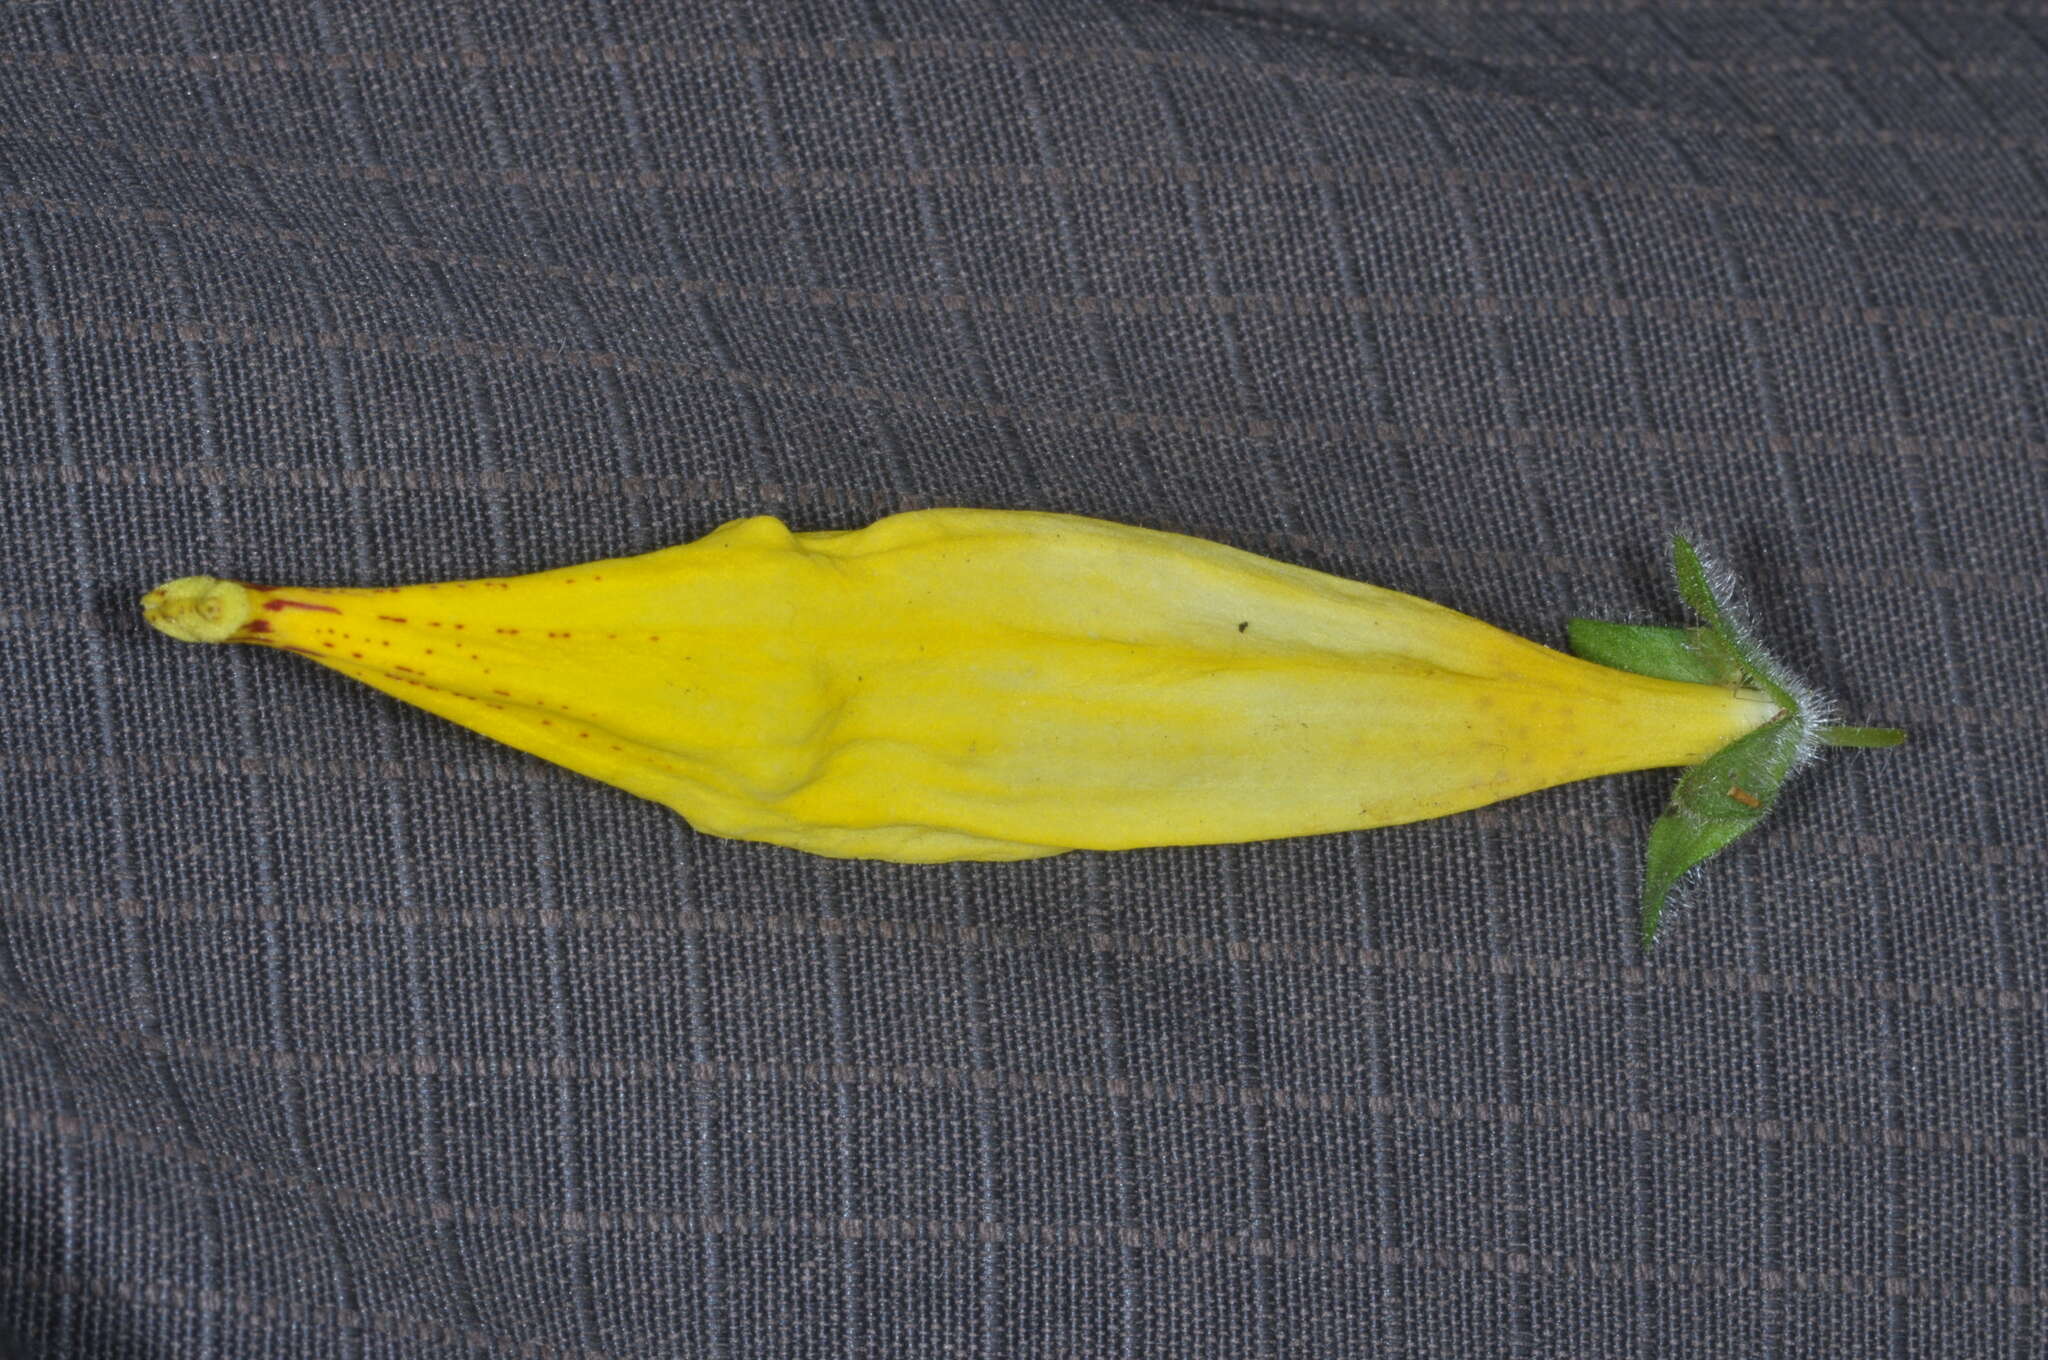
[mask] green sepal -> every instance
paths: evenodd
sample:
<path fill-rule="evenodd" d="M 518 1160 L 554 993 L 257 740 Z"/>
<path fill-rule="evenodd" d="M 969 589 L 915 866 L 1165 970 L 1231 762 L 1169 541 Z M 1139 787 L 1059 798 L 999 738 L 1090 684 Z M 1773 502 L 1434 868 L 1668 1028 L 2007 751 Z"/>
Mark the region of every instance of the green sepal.
<path fill-rule="evenodd" d="M 1568 622 L 1569 648 L 1577 657 L 1616 669 L 1657 678 L 1705 684 L 1740 684 L 1745 674 L 1721 649 L 1703 644 L 1705 630 L 1649 625 L 1622 624 L 1576 617 Z"/>
<path fill-rule="evenodd" d="M 1682 775 L 1665 810 L 1651 830 L 1641 902 L 1642 942 L 1646 949 L 1655 942 L 1669 891 L 1685 873 L 1762 822 L 1772 809 L 1784 784 L 1798 762 L 1804 732 L 1796 715 L 1788 713 L 1741 737 Z"/>
<path fill-rule="evenodd" d="M 1781 709 L 1797 715 L 1801 707 L 1791 688 L 1774 673 L 1775 667 L 1734 621 L 1715 592 L 1701 558 L 1691 543 L 1681 536 L 1673 536 L 1674 571 L 1682 597 L 1706 625 L 1697 631 L 1697 646 L 1718 654 L 1777 702 Z"/>
<path fill-rule="evenodd" d="M 1753 640 L 1716 590 L 1715 579 L 1689 540 L 1672 537 L 1674 573 L 1681 596 L 1702 622 L 1693 628 L 1622 624 L 1575 617 L 1567 624 L 1571 651 L 1584 660 L 1622 671 L 1672 681 L 1733 688 L 1772 700 L 1776 714 L 1683 774 L 1650 833 L 1640 900 L 1641 942 L 1646 951 L 1655 943 L 1671 891 L 1685 874 L 1767 819 L 1790 775 L 1820 747 L 1879 748 L 1903 744 L 1907 735 L 1899 729 L 1840 725 L 1827 721 L 1827 702 L 1798 681 Z"/>
<path fill-rule="evenodd" d="M 1694 629 L 1666 629 L 1572 621 L 1572 649 L 1589 660 L 1663 678 L 1750 687 L 1771 697 L 1780 714 L 1685 772 L 1651 831 L 1641 897 L 1641 940 L 1646 950 L 1656 941 L 1670 891 L 1689 870 L 1735 841 L 1768 817 L 1787 779 L 1816 746 L 1885 747 L 1902 744 L 1906 734 L 1896 729 L 1828 724 L 1816 700 L 1749 637 L 1715 589 L 1712 578 L 1693 545 L 1676 535 L 1672 542 L 1674 571 L 1681 595 L 1704 624 Z"/>

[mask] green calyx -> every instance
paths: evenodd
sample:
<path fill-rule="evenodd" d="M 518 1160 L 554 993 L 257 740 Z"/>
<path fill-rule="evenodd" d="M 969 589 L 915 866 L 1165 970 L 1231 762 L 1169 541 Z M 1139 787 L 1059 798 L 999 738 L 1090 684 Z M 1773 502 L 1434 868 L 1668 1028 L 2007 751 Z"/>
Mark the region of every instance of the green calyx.
<path fill-rule="evenodd" d="M 1725 590 L 1687 539 L 1673 537 L 1674 569 L 1681 595 L 1703 623 L 1692 628 L 1621 624 L 1574 618 L 1569 625 L 1570 649 L 1581 658 L 1625 671 L 1671 680 L 1760 690 L 1779 706 L 1780 714 L 1686 771 L 1651 831 L 1641 898 L 1641 940 L 1646 951 L 1656 940 L 1670 891 L 1687 872 L 1758 825 L 1768 816 L 1788 778 L 1823 746 L 1876 748 L 1901 745 L 1906 734 L 1898 729 L 1842 726 L 1828 720 L 1828 702 L 1791 675 L 1748 635 L 1728 604 Z"/>

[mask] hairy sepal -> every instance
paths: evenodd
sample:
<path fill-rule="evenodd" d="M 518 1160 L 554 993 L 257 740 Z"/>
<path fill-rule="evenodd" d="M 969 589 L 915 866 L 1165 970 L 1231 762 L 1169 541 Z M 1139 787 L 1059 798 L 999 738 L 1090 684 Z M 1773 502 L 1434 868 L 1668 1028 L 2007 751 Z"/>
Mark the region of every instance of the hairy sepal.
<path fill-rule="evenodd" d="M 1635 673 L 1688 682 L 1754 688 L 1769 696 L 1780 710 L 1777 716 L 1685 772 L 1650 834 L 1640 902 L 1642 946 L 1647 950 L 1656 941 L 1672 891 L 1690 870 L 1760 825 L 1774 808 L 1786 782 L 1825 746 L 1876 748 L 1900 745 L 1906 734 L 1896 729 L 1839 726 L 1831 722 L 1832 702 L 1797 677 L 1762 646 L 1734 604 L 1733 578 L 1682 536 L 1673 537 L 1674 572 L 1681 596 L 1702 621 L 1701 627 L 1682 628 L 1573 619 L 1568 626 L 1572 651 L 1586 659 Z"/>

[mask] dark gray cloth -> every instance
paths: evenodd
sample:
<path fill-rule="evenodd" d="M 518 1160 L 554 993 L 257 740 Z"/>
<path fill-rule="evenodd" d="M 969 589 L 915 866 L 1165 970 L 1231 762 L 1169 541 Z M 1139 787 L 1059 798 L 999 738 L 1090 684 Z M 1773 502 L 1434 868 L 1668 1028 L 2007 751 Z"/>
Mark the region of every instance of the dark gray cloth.
<path fill-rule="evenodd" d="M 13 2 L 0 9 L 0 658 L 0 1322 L 29 1356 L 2000 1356 L 2042 1354 L 2048 1181 L 2043 1077 L 2048 455 L 2048 13 L 2037 4 L 1275 3 L 437 4 Z M 1910 726 L 1903 751 L 1838 754 L 1795 783 L 1780 819 L 1697 878 L 1653 956 L 1635 945 L 1633 885 L 1668 773 L 1595 781 L 1408 828 L 1255 845 L 930 868 L 836 861 L 698 836 L 667 811 L 502 748 L 286 655 L 177 647 L 142 626 L 135 596 L 181 573 L 352 585 L 508 573 L 657 548 L 760 511 L 819 529 L 925 504 L 1050 508 L 1185 531 L 1432 598 L 1555 646 L 1568 614 L 1679 621 L 1664 537 L 1688 527 L 1748 581 L 1758 626 L 1853 719 Z"/>

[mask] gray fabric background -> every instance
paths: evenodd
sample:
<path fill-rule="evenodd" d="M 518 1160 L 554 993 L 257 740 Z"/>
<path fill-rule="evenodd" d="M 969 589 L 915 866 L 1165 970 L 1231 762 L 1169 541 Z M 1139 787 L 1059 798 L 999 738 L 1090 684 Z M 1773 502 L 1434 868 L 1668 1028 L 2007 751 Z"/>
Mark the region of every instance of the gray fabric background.
<path fill-rule="evenodd" d="M 2047 1347 L 2043 841 L 2048 443 L 2048 11 L 2039 4 L 1276 3 L 1261 9 L 1123 0 L 734 4 L 9 2 L 0 13 L 0 1322 L 28 1356 L 2037 1356 Z M 1698 881 L 1650 960 L 1632 942 L 1638 852 L 1668 775 L 1601 780 L 1406 829 L 1258 845 L 931 869 L 828 861 L 696 836 L 668 812 L 485 742 L 285 655 L 176 647 L 141 626 L 133 597 L 171 574 L 362 584 L 513 572 L 659 547 L 763 510 L 816 529 L 933 503 L 1062 509 L 1182 530 L 1424 595 L 1555 645 L 1569 613 L 1677 620 L 1662 536 L 1683 525 L 1724 551 L 1784 655 L 1863 719 L 1911 726 L 1905 751 L 1839 755 L 1799 782 L 1780 821 Z"/>

